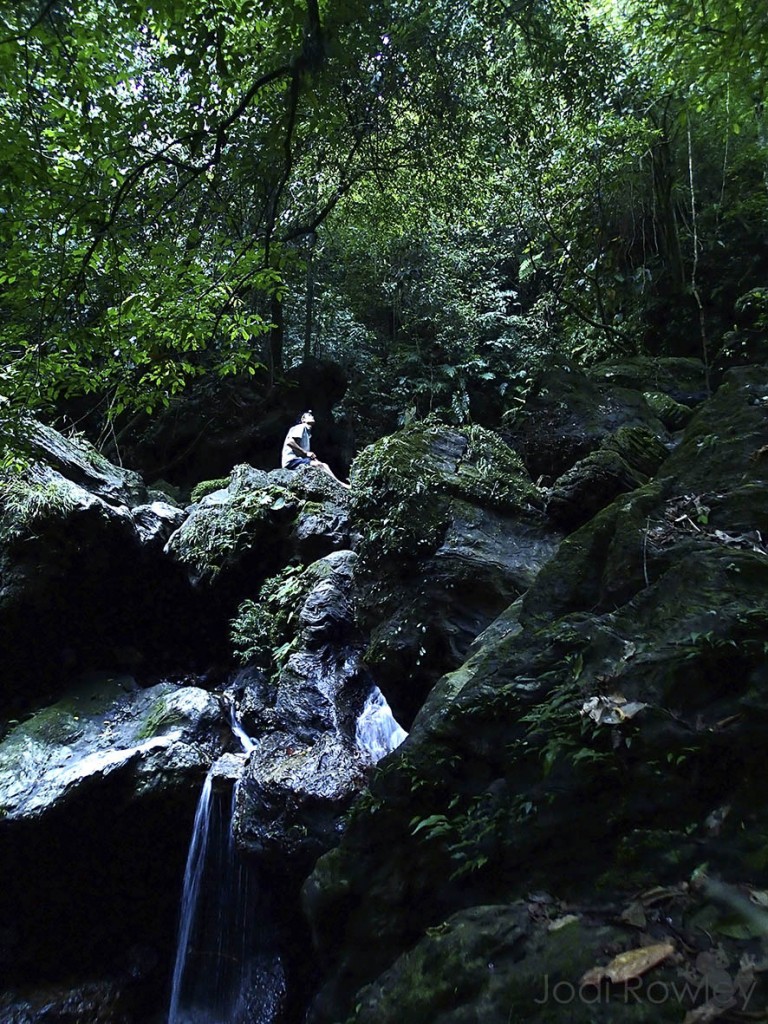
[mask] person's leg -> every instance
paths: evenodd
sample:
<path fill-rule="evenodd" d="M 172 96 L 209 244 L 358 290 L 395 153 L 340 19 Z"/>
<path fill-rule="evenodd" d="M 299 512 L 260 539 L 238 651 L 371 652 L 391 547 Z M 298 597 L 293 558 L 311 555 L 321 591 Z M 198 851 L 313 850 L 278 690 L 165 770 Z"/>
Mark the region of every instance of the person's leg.
<path fill-rule="evenodd" d="M 349 484 L 338 479 L 330 468 L 328 464 L 324 463 L 316 459 L 311 462 L 312 467 L 323 469 L 322 470 L 348 490 Z"/>

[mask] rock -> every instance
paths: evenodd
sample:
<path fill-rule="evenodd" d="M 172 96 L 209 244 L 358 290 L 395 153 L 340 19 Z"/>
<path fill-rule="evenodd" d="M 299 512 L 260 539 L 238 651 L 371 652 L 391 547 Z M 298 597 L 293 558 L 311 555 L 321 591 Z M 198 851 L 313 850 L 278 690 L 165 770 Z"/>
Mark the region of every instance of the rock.
<path fill-rule="evenodd" d="M 130 518 L 143 545 L 152 545 L 163 548 L 173 532 L 180 527 L 186 517 L 186 512 L 166 502 L 155 501 L 147 505 L 136 506 L 130 510 Z"/>
<path fill-rule="evenodd" d="M 344 826 L 344 816 L 353 798 L 366 782 L 365 766 L 356 750 L 341 744 L 333 734 L 322 735 L 313 743 L 304 743 L 291 733 L 273 732 L 257 743 L 237 793 L 235 825 L 239 845 L 258 857 L 274 871 L 299 876 L 304 875 L 317 858 L 338 842 Z"/>
<path fill-rule="evenodd" d="M 677 401 L 668 394 L 657 391 L 644 391 L 643 397 L 652 411 L 668 430 L 673 432 L 683 429 L 689 421 L 693 413 L 692 407 Z"/>
<path fill-rule="evenodd" d="M 62 476 L 112 505 L 132 507 L 148 501 L 148 491 L 139 473 L 116 467 L 105 458 L 84 438 L 68 439 L 54 429 L 35 420 L 28 420 L 19 440 L 23 450 L 35 463 L 49 466 Z"/>
<path fill-rule="evenodd" d="M 361 660 L 362 638 L 356 627 L 350 601 L 354 553 L 336 552 L 307 568 L 287 599 L 289 611 L 273 641 L 294 648 L 280 672 L 274 691 L 259 674 L 242 680 L 241 706 L 247 707 L 247 720 L 256 744 L 237 792 L 234 825 L 238 843 L 282 877 L 291 876 L 295 888 L 316 858 L 337 842 L 343 828 L 344 814 L 367 778 L 368 764 L 356 744 L 355 726 L 374 681 Z"/>
<path fill-rule="evenodd" d="M 654 474 L 667 456 L 668 452 L 654 434 L 642 427 L 622 427 L 615 434 L 604 439 L 599 448 L 578 462 L 557 480 L 549 491 L 547 513 L 557 524 L 566 528 L 573 528 L 586 522 L 618 496 L 642 485 Z"/>
<path fill-rule="evenodd" d="M 706 369 L 701 359 L 688 357 L 657 357 L 637 356 L 602 362 L 588 368 L 586 373 L 595 383 L 646 393 L 666 395 L 679 403 L 699 405 L 707 396 Z"/>
<path fill-rule="evenodd" d="M 12 728 L 0 744 L 0 816 L 4 822 L 37 818 L 77 797 L 81 791 L 98 785 L 112 773 L 127 773 L 142 793 L 157 785 L 166 790 L 180 777 L 185 788 L 191 775 L 198 778 L 211 758 L 200 743 L 207 731 L 207 743 L 222 744 L 223 726 L 219 704 L 207 691 L 191 687 L 178 689 L 168 682 L 140 691 L 131 677 L 102 678 L 91 675 L 56 704 L 32 715 L 27 721 Z"/>
<path fill-rule="evenodd" d="M 198 618 L 199 608 L 181 570 L 162 552 L 163 544 L 186 515 L 166 502 L 115 504 L 118 499 L 146 498 L 146 491 L 130 474 L 97 460 L 97 467 L 88 475 L 89 463 L 76 460 L 69 443 L 48 428 L 40 428 L 59 465 L 70 467 L 79 478 L 92 482 L 103 498 L 46 464 L 37 462 L 7 481 L 0 497 L 0 621 L 5 669 L 15 686 L 4 694 L 5 710 L 15 714 L 40 700 L 51 700 L 70 674 L 109 665 L 132 670 L 151 664 L 154 671 L 193 665 L 206 641 L 205 623 Z"/>
<path fill-rule="evenodd" d="M 306 903 L 327 977 L 313 1020 L 361 1019 L 386 1021 L 399 998 L 404 1019 L 442 1020 L 444 986 L 449 975 L 461 990 L 459 1020 L 496 1019 L 502 1003 L 471 965 L 495 926 L 480 912 L 487 904 L 508 905 L 541 888 L 568 902 L 620 901 L 660 885 L 680 888 L 704 862 L 713 875 L 763 888 L 767 883 L 763 745 L 768 680 L 764 660 L 768 583 L 768 549 L 763 541 L 768 493 L 768 370 L 751 368 L 731 372 L 715 396 L 697 411 L 682 440 L 654 480 L 620 498 L 565 540 L 516 606 L 479 638 L 467 663 L 443 680 L 416 720 L 402 755 L 394 754 L 372 779 L 338 848 L 322 856 L 306 886 Z M 530 987 L 513 1005 L 521 1020 L 567 1020 L 580 1008 L 532 1008 Z M 454 914 L 479 908 L 467 947 L 456 936 Z M 447 966 L 450 944 L 464 950 L 467 972 Z M 602 700 L 611 715 L 595 714 Z"/>
<path fill-rule="evenodd" d="M 510 1017 L 535 1024 L 565 1019 L 576 1024 L 629 1021 L 648 1022 L 680 1019 L 680 1003 L 671 996 L 663 1007 L 639 996 L 630 1002 L 611 999 L 590 987 L 579 988 L 579 980 L 602 955 L 605 948 L 632 941 L 626 932 L 597 921 L 588 923 L 573 915 L 565 925 L 532 916 L 530 903 L 519 901 L 510 905 L 482 906 L 459 912 L 433 929 L 411 950 L 401 956 L 377 981 L 360 992 L 351 1021 L 355 1024 L 452 1024 L 482 1020 L 484 1024 L 508 1024 Z"/>
<path fill-rule="evenodd" d="M 528 397 L 522 409 L 507 415 L 501 435 L 521 456 L 533 479 L 543 478 L 550 483 L 559 477 L 581 459 L 598 449 L 603 440 L 624 426 L 643 427 L 662 441 L 668 440 L 666 430 L 639 391 L 620 383 L 627 379 L 634 383 L 634 374 L 627 378 L 607 367 L 596 380 L 596 371 L 589 376 L 574 366 L 554 367 L 542 375 L 536 388 Z M 642 386 L 643 391 L 649 390 L 647 380 Z"/>
<path fill-rule="evenodd" d="M 49 986 L 44 990 L 26 997 L 10 993 L 0 997 L 0 1013 L 5 1024 L 69 1024 L 80 1021 L 87 1021 L 91 1024 L 130 1024 L 132 1017 L 122 986 L 115 982 L 104 981 L 87 983 L 73 988 L 61 986 Z"/>
<path fill-rule="evenodd" d="M 62 1020 L 100 1020 L 94 1005 L 84 1001 L 81 1017 L 64 1015 L 75 980 L 121 976 L 122 991 L 131 947 L 141 945 L 165 965 L 172 963 L 181 884 L 198 793 L 209 764 L 235 743 L 217 698 L 201 688 L 165 682 L 143 690 L 128 676 L 92 674 L 81 680 L 63 699 L 10 729 L 0 745 L 0 871 L 15 882 L 0 893 L 0 935 L 11 934 L 3 964 L 8 985 L 40 983 L 41 979 L 66 979 L 61 997 L 49 998 Z M 132 981 L 155 1008 L 165 997 L 166 969 Z M 148 1020 L 150 1015 L 131 1000 L 131 1020 Z"/>
<path fill-rule="evenodd" d="M 492 433 L 476 426 L 463 432 L 434 422 L 410 426 L 363 451 L 353 467 L 353 523 L 361 537 L 355 574 L 355 602 L 360 624 L 371 636 L 366 658 L 399 718 L 408 722 L 440 675 L 458 665 L 473 640 L 532 580 L 556 549 L 559 537 L 541 513 L 542 494 L 530 481 L 518 457 Z"/>
<path fill-rule="evenodd" d="M 257 594 L 260 583 L 290 561 L 296 549 L 309 555 L 320 549 L 324 554 L 337 541 L 347 536 L 347 491 L 320 470 L 304 469 L 297 471 L 278 470 L 267 472 L 243 465 L 233 470 L 226 489 L 214 490 L 191 507 L 188 518 L 169 540 L 165 551 L 186 570 L 191 582 L 198 587 L 214 587 L 220 599 L 236 603 L 244 597 Z"/>

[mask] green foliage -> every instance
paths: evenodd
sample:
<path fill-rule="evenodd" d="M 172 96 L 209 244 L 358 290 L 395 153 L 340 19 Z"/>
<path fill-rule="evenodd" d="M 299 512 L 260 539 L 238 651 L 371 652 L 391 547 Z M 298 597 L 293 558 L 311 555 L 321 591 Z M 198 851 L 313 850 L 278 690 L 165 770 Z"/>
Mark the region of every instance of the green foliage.
<path fill-rule="evenodd" d="M 493 423 L 524 395 L 537 368 L 560 349 L 585 359 L 646 349 L 712 355 L 740 294 L 763 284 L 754 249 L 766 221 L 766 13 L 750 2 L 532 0 L 512 8 L 471 0 L 458 4 L 289 2 L 262 10 L 251 1 L 89 0 L 36 7 L 23 2 L 3 15 L 0 30 L 0 389 L 10 419 L 26 408 L 42 410 L 90 393 L 105 417 L 167 406 L 189 381 L 206 374 L 253 374 L 311 354 L 333 357 L 353 371 L 345 409 L 363 422 L 362 442 L 433 412 L 454 424 Z"/>
<path fill-rule="evenodd" d="M 265 670 L 279 672 L 296 646 L 299 615 L 304 601 L 311 589 L 332 570 L 322 560 L 309 566 L 288 566 L 276 575 L 265 581 L 260 590 L 257 601 L 246 600 L 239 607 L 230 625 L 230 634 L 236 657 L 243 664 L 254 664 Z"/>

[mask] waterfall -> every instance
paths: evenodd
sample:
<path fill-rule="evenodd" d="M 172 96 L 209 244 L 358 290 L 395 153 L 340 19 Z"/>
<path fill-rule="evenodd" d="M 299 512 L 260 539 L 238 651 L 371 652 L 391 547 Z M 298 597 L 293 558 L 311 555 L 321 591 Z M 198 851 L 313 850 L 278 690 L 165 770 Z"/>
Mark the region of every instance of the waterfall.
<path fill-rule="evenodd" d="M 213 788 L 215 765 L 206 777 L 197 806 L 184 879 L 176 959 L 174 967 L 168 1024 L 275 1024 L 285 996 L 285 981 L 281 962 L 273 944 L 266 895 L 259 882 L 254 865 L 244 859 L 237 849 L 231 825 L 237 790 L 236 783 L 230 798 Z M 239 739 L 247 751 L 254 746 L 237 722 Z"/>
<path fill-rule="evenodd" d="M 402 729 L 393 716 L 388 702 L 378 687 L 374 687 L 368 697 L 356 725 L 356 744 L 373 764 L 398 747 L 407 737 L 408 733 Z"/>
<path fill-rule="evenodd" d="M 246 753 L 250 753 L 254 749 L 255 745 L 254 741 L 248 736 L 237 717 L 236 708 L 233 702 L 229 705 L 230 725 L 233 733 L 240 742 L 243 749 Z"/>

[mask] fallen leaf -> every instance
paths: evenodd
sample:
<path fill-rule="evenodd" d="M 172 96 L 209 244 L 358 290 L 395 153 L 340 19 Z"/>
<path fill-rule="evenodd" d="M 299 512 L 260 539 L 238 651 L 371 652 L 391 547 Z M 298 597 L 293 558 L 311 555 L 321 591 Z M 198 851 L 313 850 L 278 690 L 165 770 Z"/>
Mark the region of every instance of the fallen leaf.
<path fill-rule="evenodd" d="M 750 900 L 757 905 L 764 908 L 768 908 L 768 892 L 755 890 L 750 890 Z"/>
<path fill-rule="evenodd" d="M 709 1024 L 721 1018 L 726 1008 L 722 1005 L 718 1005 L 716 1001 L 711 1001 L 696 1008 L 689 1011 L 684 1018 L 683 1024 Z"/>
<path fill-rule="evenodd" d="M 674 945 L 670 941 L 637 948 L 618 955 L 605 967 L 595 967 L 585 973 L 580 982 L 580 986 L 593 985 L 598 985 L 601 980 L 606 979 L 615 984 L 620 984 L 635 979 L 661 963 L 675 951 Z"/>
<path fill-rule="evenodd" d="M 548 931 L 551 932 L 557 931 L 570 924 L 578 921 L 579 919 L 577 915 L 573 914 L 567 914 L 552 921 L 548 926 Z"/>
<path fill-rule="evenodd" d="M 602 695 L 589 698 L 582 706 L 580 714 L 589 717 L 598 724 L 615 725 L 633 717 L 647 706 L 644 702 L 628 702 L 622 694 L 613 694 L 609 696 Z"/>

